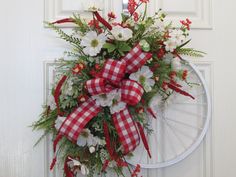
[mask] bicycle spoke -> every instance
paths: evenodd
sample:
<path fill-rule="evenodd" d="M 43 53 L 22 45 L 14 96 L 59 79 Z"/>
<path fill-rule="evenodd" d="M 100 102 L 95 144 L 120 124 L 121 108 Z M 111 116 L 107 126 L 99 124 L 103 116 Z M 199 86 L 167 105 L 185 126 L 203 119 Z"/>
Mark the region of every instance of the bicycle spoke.
<path fill-rule="evenodd" d="M 180 121 L 171 119 L 167 117 L 165 117 L 166 120 L 174 122 L 188 127 L 198 130 L 202 130 L 203 128 L 191 125 Z"/>

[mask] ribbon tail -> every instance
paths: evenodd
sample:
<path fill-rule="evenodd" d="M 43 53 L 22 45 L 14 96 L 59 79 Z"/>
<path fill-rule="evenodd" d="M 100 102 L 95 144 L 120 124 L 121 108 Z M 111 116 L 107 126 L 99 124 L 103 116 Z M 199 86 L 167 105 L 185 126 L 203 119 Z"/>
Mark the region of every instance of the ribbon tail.
<path fill-rule="evenodd" d="M 108 126 L 106 122 L 104 122 L 103 125 L 104 133 L 106 144 L 107 149 L 109 154 L 112 159 L 113 159 L 114 150 L 112 149 L 111 144 L 109 133 L 109 131 Z"/>
<path fill-rule="evenodd" d="M 148 153 L 148 154 L 151 159 L 151 155 L 148 143 L 145 135 L 144 132 L 142 125 L 138 122 L 137 123 L 137 127 L 138 125 L 140 135 L 145 148 Z"/>
<path fill-rule="evenodd" d="M 60 80 L 58 83 L 54 92 L 54 97 L 57 109 L 57 111 L 58 115 L 62 116 L 63 114 L 60 109 L 59 102 L 59 98 L 61 90 L 62 87 L 67 78 L 68 77 L 64 75 Z"/>
<path fill-rule="evenodd" d="M 112 27 L 104 18 L 103 19 L 97 11 L 95 11 L 94 14 L 99 22 L 100 22 L 106 27 L 110 30 L 112 30 Z"/>
<path fill-rule="evenodd" d="M 178 87 L 170 83 L 167 83 L 169 88 L 180 94 L 182 94 L 182 95 L 190 97 L 190 98 L 195 99 L 192 95 L 184 91 Z"/>
<path fill-rule="evenodd" d="M 139 144 L 140 142 L 140 138 L 134 122 L 127 108 L 125 108 L 125 109 L 119 112 L 112 115 L 114 124 L 119 137 L 119 140 L 123 148 L 123 153 L 126 154 L 133 151 Z"/>
<path fill-rule="evenodd" d="M 53 147 L 54 157 L 52 161 L 50 166 L 50 170 L 52 170 L 54 167 L 56 163 L 57 159 L 56 151 L 57 145 L 62 138 L 63 136 L 60 134 L 58 134 L 55 139 L 53 143 Z"/>
<path fill-rule="evenodd" d="M 94 117 L 99 113 L 101 109 L 100 106 L 97 106 L 95 100 L 94 100 L 91 98 L 85 102 L 81 104 L 78 108 L 69 115 L 63 123 L 59 130 L 59 132 L 63 135 L 64 135 L 70 140 L 75 143 L 77 142 L 79 135 L 84 128 L 90 120 Z"/>
<path fill-rule="evenodd" d="M 68 177 L 74 177 L 74 176 L 70 169 L 69 170 L 68 162 L 70 161 L 69 157 L 67 157 L 64 163 L 64 168 L 65 176 Z"/>

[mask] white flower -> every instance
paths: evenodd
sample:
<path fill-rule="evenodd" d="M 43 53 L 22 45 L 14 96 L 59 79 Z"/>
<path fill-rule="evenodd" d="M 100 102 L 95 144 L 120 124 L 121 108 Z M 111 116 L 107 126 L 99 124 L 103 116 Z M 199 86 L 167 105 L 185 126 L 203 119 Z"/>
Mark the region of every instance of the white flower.
<path fill-rule="evenodd" d="M 99 106 L 105 107 L 107 106 L 111 106 L 112 104 L 112 102 L 114 95 L 110 94 L 102 94 L 98 95 L 92 96 L 92 99 L 96 100 L 96 104 Z"/>
<path fill-rule="evenodd" d="M 175 58 L 173 58 L 171 62 L 171 66 L 172 70 L 177 71 L 181 69 L 181 60 L 177 57 Z"/>
<path fill-rule="evenodd" d="M 86 166 L 77 160 L 70 158 L 69 157 L 70 161 L 67 163 L 68 165 L 71 169 L 73 168 L 75 168 L 75 171 L 73 172 L 75 172 L 77 177 L 81 176 L 81 174 L 84 175 L 88 175 L 89 173 L 89 169 L 86 167 L 88 166 Z M 74 167 L 79 167 L 81 168 L 76 168 Z"/>
<path fill-rule="evenodd" d="M 119 89 L 115 89 L 109 92 L 110 93 L 103 94 L 92 96 L 93 99 L 96 100 L 96 104 L 99 106 L 106 107 L 106 106 L 110 107 L 110 110 L 111 114 L 122 111 L 126 106 L 126 103 L 121 101 L 121 90 Z"/>
<path fill-rule="evenodd" d="M 67 163 L 70 168 L 72 168 L 78 166 L 76 167 L 81 166 L 81 163 L 77 160 L 70 158 L 68 159 L 72 160 Z"/>
<path fill-rule="evenodd" d="M 89 174 L 89 170 L 83 163 L 81 166 L 81 174 L 84 175 L 88 175 Z"/>
<path fill-rule="evenodd" d="M 112 91 L 113 92 L 108 94 L 112 94 L 113 97 L 112 104 L 110 107 L 110 111 L 112 115 L 113 114 L 121 111 L 125 109 L 126 105 L 126 103 L 121 101 L 121 91 L 120 89 L 116 89 Z"/>
<path fill-rule="evenodd" d="M 172 40 L 170 37 L 168 40 L 164 42 L 166 51 L 167 51 L 173 52 L 175 50 L 178 45 L 176 41 L 177 40 Z"/>
<path fill-rule="evenodd" d="M 80 134 L 80 136 L 79 136 L 77 141 L 77 145 L 84 147 L 85 145 L 89 146 L 104 145 L 105 145 L 105 141 L 104 141 L 97 137 L 93 136 L 93 135 L 90 131 L 89 129 L 84 129 Z"/>
<path fill-rule="evenodd" d="M 94 137 L 93 140 L 97 145 L 102 145 L 103 147 L 106 143 L 105 140 L 101 139 L 98 137 Z"/>
<path fill-rule="evenodd" d="M 77 145 L 82 146 L 82 147 L 86 145 L 91 146 L 96 145 L 94 142 L 94 137 L 91 133 L 89 129 L 85 129 L 80 133 L 80 137 L 79 135 L 77 142 Z"/>
<path fill-rule="evenodd" d="M 183 35 L 183 31 L 179 30 L 175 29 L 177 30 L 174 30 L 170 31 L 169 35 L 173 41 L 174 41 L 178 44 L 176 45 L 181 45 L 184 41 L 186 37 Z"/>
<path fill-rule="evenodd" d="M 91 31 L 89 32 L 82 38 L 81 45 L 85 47 L 83 50 L 84 53 L 91 56 L 95 56 L 100 52 L 103 45 L 104 45 L 107 38 L 106 38 L 105 34 L 101 33 L 103 34 L 96 35 L 98 34 L 94 31 Z"/>
<path fill-rule="evenodd" d="M 115 39 L 119 41 L 126 41 L 131 38 L 132 38 L 133 34 L 133 31 L 132 30 L 128 28 L 124 28 L 120 26 L 115 26 L 111 31 L 112 34 Z"/>
<path fill-rule="evenodd" d="M 164 55 L 163 60 L 166 64 L 171 64 L 171 62 L 174 57 L 175 56 L 171 53 L 168 53 Z"/>
<path fill-rule="evenodd" d="M 73 81 L 70 79 L 69 79 L 66 84 L 64 88 L 63 89 L 63 94 L 67 96 L 72 96 L 73 94 Z"/>
<path fill-rule="evenodd" d="M 90 146 L 92 147 L 89 147 L 89 151 L 91 154 L 95 152 L 95 150 L 96 150 L 94 146 Z"/>
<path fill-rule="evenodd" d="M 47 99 L 47 106 L 51 106 L 50 107 L 51 110 L 55 110 L 56 109 L 56 105 L 55 101 L 54 96 L 50 94 Z"/>
<path fill-rule="evenodd" d="M 55 127 L 57 130 L 57 132 L 60 128 L 63 122 L 65 121 L 66 117 L 62 117 L 58 116 L 55 122 Z"/>
<path fill-rule="evenodd" d="M 155 82 L 151 77 L 153 76 L 153 72 L 150 70 L 148 66 L 141 66 L 143 67 L 136 72 L 131 74 L 129 77 L 131 80 L 134 80 L 138 82 L 143 86 L 145 91 L 147 92 L 151 91 L 152 88 L 150 87 L 154 86 Z"/>
<path fill-rule="evenodd" d="M 154 24 L 158 30 L 158 31 L 162 32 L 165 31 L 165 26 L 164 21 L 163 21 L 159 19 L 158 18 L 155 22 L 155 24 Z"/>

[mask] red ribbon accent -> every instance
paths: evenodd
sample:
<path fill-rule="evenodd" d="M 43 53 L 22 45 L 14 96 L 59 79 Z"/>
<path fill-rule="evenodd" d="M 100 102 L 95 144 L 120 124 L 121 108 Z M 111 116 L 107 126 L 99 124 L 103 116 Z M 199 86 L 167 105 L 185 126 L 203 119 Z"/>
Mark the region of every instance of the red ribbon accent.
<path fill-rule="evenodd" d="M 57 159 L 56 153 L 56 149 L 58 142 L 62 139 L 63 135 L 62 134 L 58 134 L 55 139 L 53 143 L 53 147 L 54 157 L 50 166 L 50 170 L 52 170 L 54 167 L 56 163 Z"/>
<path fill-rule="evenodd" d="M 184 91 L 178 87 L 170 83 L 167 83 L 168 87 L 176 92 L 185 96 L 187 96 L 193 99 L 195 99 L 193 96 L 185 91 Z"/>
<path fill-rule="evenodd" d="M 69 23 L 75 23 L 75 20 L 71 18 L 67 18 L 59 20 L 58 20 L 54 22 L 52 22 L 52 24 L 56 24 Z"/>
<path fill-rule="evenodd" d="M 57 157 L 55 156 L 52 161 L 51 166 L 50 164 L 50 169 L 51 171 L 54 167 L 56 163 L 57 159 Z"/>
<path fill-rule="evenodd" d="M 147 109 L 147 110 L 152 116 L 153 117 L 156 119 L 156 116 L 153 111 L 149 106 Z"/>
<path fill-rule="evenodd" d="M 171 80 L 170 83 L 175 86 L 178 87 L 180 87 L 181 89 L 182 86 L 173 80 Z"/>
<path fill-rule="evenodd" d="M 113 154 L 114 154 L 114 150 L 112 149 L 110 139 L 108 126 L 106 122 L 104 122 L 103 125 L 104 134 L 106 143 L 106 146 L 109 154 L 112 159 L 114 159 Z"/>
<path fill-rule="evenodd" d="M 62 138 L 64 136 L 62 134 L 58 134 L 55 139 L 53 143 L 53 148 L 54 154 L 56 152 L 56 148 L 58 143 Z"/>
<path fill-rule="evenodd" d="M 72 161 L 68 158 L 70 157 L 68 156 L 65 161 L 64 164 L 64 170 L 66 177 L 74 177 L 74 175 L 70 169 L 68 165 L 68 162 Z"/>
<path fill-rule="evenodd" d="M 59 100 L 59 98 L 61 90 L 62 85 L 63 85 L 67 78 L 68 77 L 64 75 L 58 83 L 55 90 L 54 95 L 55 102 L 57 107 L 57 111 L 58 115 L 62 116 L 64 113 L 60 111 Z"/>
<path fill-rule="evenodd" d="M 141 138 L 145 148 L 148 153 L 148 154 L 151 159 L 151 155 L 148 143 L 145 135 L 144 132 L 142 125 L 138 122 L 137 121 L 137 126 L 138 126 Z"/>
<path fill-rule="evenodd" d="M 112 30 L 112 26 L 103 18 L 101 16 L 96 10 L 94 13 L 94 14 L 99 22 L 100 22 L 106 27 L 110 30 Z"/>
<path fill-rule="evenodd" d="M 108 166 L 110 161 L 108 160 L 107 159 L 103 165 L 102 170 L 103 173 L 105 171 Z"/>

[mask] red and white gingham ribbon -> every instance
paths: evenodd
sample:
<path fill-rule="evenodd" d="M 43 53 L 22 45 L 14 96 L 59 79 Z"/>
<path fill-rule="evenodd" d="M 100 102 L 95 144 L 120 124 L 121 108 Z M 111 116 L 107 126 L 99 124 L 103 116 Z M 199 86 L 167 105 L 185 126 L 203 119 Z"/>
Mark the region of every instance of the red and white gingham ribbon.
<path fill-rule="evenodd" d="M 129 53 L 127 53 L 123 59 L 125 62 L 126 60 L 126 65 L 127 65 L 126 69 L 126 73 L 131 73 L 135 72 L 145 64 L 147 60 L 151 58 L 152 56 L 152 54 L 147 52 L 143 52 L 140 45 L 139 44 L 137 45 L 132 49 L 131 50 Z"/>
<path fill-rule="evenodd" d="M 138 44 L 121 60 L 108 59 L 105 64 L 101 74 L 102 78 L 91 79 L 86 82 L 86 87 L 88 91 L 92 96 L 106 93 L 112 90 L 117 88 L 121 89 L 121 100 L 129 105 L 136 105 L 140 101 L 144 91 L 143 90 L 142 86 L 135 81 L 129 80 L 123 80 L 125 73 L 131 73 L 137 71 L 141 66 L 145 64 L 148 59 L 152 56 L 150 53 L 143 52 Z M 91 98 L 79 106 L 76 110 L 69 115 L 63 123 L 59 131 L 59 132 L 67 137 L 72 141 L 76 142 L 81 132 L 90 120 L 94 117 L 101 111 L 101 107 L 95 104 L 97 103 Z M 134 150 L 140 142 L 140 138 L 137 129 L 127 107 L 125 109 L 119 112 L 112 115 L 113 121 L 121 143 L 123 147 L 123 152 L 126 154 Z"/>

